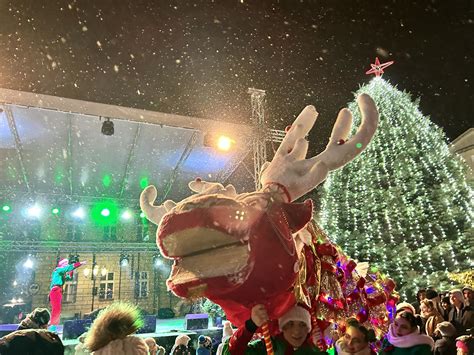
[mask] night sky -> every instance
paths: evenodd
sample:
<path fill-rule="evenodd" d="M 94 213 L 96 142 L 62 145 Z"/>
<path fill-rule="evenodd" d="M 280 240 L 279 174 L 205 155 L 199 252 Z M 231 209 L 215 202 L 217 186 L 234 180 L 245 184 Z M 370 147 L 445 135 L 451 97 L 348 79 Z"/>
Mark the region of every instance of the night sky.
<path fill-rule="evenodd" d="M 250 102 L 247 87 L 267 90 L 267 114 L 269 127 L 283 129 L 306 104 L 314 104 L 320 113 L 316 131 L 321 142 L 313 142 L 313 148 L 326 142 L 338 110 L 353 99 L 353 92 L 371 79 L 364 74 L 377 55 L 381 61 L 395 60 L 395 64 L 387 69 L 384 78 L 421 99 L 421 110 L 445 130 L 451 141 L 471 126 L 474 113 L 474 1 L 310 1 L 306 0 L 258 1 L 241 0 L 213 1 L 74 1 L 0 0 L 0 87 L 163 112 L 239 122 L 249 122 Z"/>

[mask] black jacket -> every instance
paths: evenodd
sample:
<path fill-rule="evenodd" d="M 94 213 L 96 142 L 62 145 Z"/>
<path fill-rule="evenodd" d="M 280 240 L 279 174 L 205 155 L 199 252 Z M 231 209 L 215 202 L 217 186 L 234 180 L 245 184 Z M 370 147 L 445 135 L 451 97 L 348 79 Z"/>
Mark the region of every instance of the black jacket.
<path fill-rule="evenodd" d="M 460 320 L 455 317 L 456 308 L 454 306 L 449 313 L 448 321 L 454 325 L 457 331 L 457 336 L 468 334 L 467 329 L 474 328 L 474 310 L 469 306 L 464 306 L 460 311 L 461 313 Z"/>
<path fill-rule="evenodd" d="M 434 355 L 452 355 L 456 354 L 457 350 L 456 347 L 455 338 L 453 337 L 444 337 L 444 336 L 440 339 L 436 340 L 434 348 Z"/>

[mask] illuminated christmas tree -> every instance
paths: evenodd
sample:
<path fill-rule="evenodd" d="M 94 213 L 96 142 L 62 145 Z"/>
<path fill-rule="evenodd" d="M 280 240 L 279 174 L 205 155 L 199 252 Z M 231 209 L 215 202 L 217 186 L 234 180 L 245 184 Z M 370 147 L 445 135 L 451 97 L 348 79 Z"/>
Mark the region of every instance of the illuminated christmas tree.
<path fill-rule="evenodd" d="M 378 75 L 368 84 L 360 88 L 356 94 L 368 93 L 377 104 L 380 116 L 379 126 L 375 137 L 364 153 L 344 168 L 331 174 L 324 187 L 321 211 L 321 223 L 333 240 L 337 243 L 352 257 L 361 261 L 368 261 L 397 281 L 402 298 L 412 297 L 417 288 L 432 285 L 439 290 L 450 286 L 448 273 L 471 268 L 472 246 L 472 191 L 466 183 L 464 165 L 449 151 L 444 132 L 420 112 L 417 102 L 413 101 L 408 93 L 398 90 Z M 354 114 L 354 127 L 359 127 L 360 117 L 355 101 L 348 106 Z"/>

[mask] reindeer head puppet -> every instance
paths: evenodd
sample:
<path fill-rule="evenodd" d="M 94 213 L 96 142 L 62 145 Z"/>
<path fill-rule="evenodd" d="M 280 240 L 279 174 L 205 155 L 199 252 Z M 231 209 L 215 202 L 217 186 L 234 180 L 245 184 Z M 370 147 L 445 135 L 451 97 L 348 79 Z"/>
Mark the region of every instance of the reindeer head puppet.
<path fill-rule="evenodd" d="M 298 257 L 293 234 L 305 226 L 312 216 L 312 204 L 310 199 L 301 204 L 293 202 L 323 182 L 330 171 L 340 168 L 360 154 L 370 141 L 377 127 L 378 115 L 374 102 L 368 95 L 363 94 L 357 98 L 362 116 L 362 122 L 357 133 L 348 140 L 353 118 L 348 108 L 340 111 L 326 149 L 318 155 L 307 159 L 308 142 L 305 138 L 315 123 L 318 114 L 313 106 L 307 106 L 293 123 L 271 162 L 264 164 L 260 178 L 263 188 L 256 192 L 237 195 L 234 186 L 195 180 L 188 185 L 196 193 L 177 204 L 169 200 L 158 206 L 152 205 L 158 193 L 153 186 L 147 187 L 142 193 L 140 200 L 141 208 L 149 220 L 158 225 L 157 242 L 163 256 L 173 259 L 174 263 L 167 282 L 168 288 L 180 297 L 193 298 L 205 296 L 222 307 L 231 321 L 238 326 L 249 317 L 249 307 L 257 303 L 266 303 L 270 318 L 277 318 L 295 302 L 292 289 L 298 270 Z"/>

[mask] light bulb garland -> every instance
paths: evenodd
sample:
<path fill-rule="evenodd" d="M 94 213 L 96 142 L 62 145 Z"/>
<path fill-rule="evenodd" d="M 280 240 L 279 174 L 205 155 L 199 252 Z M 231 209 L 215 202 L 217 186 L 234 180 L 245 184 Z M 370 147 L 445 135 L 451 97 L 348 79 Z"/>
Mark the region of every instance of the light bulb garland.
<path fill-rule="evenodd" d="M 422 114 L 408 93 L 400 91 L 381 78 L 376 78 L 368 84 L 360 88 L 357 94 L 368 93 L 375 101 L 379 109 L 380 121 L 376 136 L 364 153 L 344 168 L 333 173 L 326 183 L 322 203 L 321 223 L 331 237 L 352 257 L 377 264 L 406 287 L 401 296 L 412 296 L 416 286 L 425 286 L 430 275 L 446 273 L 468 268 L 471 252 L 464 230 L 471 223 L 473 212 L 470 202 L 472 191 L 466 182 L 462 165 L 449 151 L 443 131 Z M 361 119 L 354 101 L 348 107 L 354 114 L 354 127 L 358 127 Z"/>

